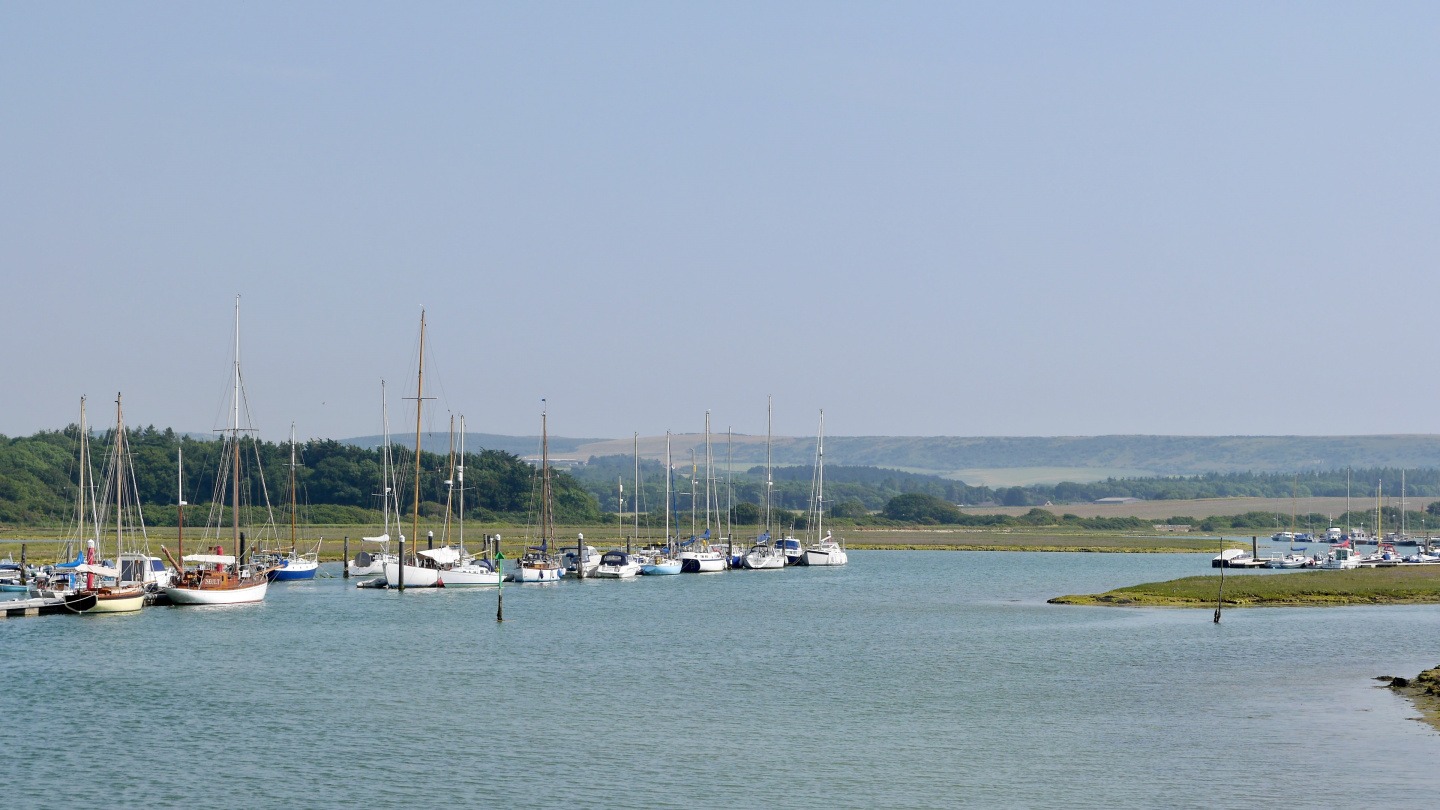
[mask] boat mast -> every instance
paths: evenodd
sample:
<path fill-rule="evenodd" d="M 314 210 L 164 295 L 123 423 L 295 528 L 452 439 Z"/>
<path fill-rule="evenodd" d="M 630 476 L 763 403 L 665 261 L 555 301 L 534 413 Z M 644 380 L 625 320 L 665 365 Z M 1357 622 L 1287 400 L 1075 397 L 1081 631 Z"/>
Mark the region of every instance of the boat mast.
<path fill-rule="evenodd" d="M 389 505 L 392 494 L 391 481 L 391 452 L 388 425 L 388 404 L 386 394 L 386 383 L 382 378 L 382 440 L 383 444 L 382 459 L 382 510 L 384 517 L 384 535 L 387 539 L 386 551 L 388 551 L 389 513 Z M 397 525 L 399 516 L 397 503 Z"/>
<path fill-rule="evenodd" d="M 816 538 L 817 544 L 823 540 L 823 492 L 824 470 L 823 440 L 824 414 L 823 409 L 820 409 L 820 418 L 819 431 L 817 440 L 818 456 L 816 511 Z"/>
<path fill-rule="evenodd" d="M 450 418 L 449 441 L 449 456 L 448 463 L 449 477 L 445 482 L 447 489 L 446 512 L 444 525 L 442 531 L 442 545 L 449 546 L 449 533 L 452 519 L 453 509 L 454 476 L 455 456 L 454 427 L 454 414 Z"/>
<path fill-rule="evenodd" d="M 178 521 L 177 550 L 180 561 L 183 566 L 183 508 L 186 504 L 183 495 L 183 437 L 181 437 L 180 443 L 177 447 L 177 515 Z"/>
<path fill-rule="evenodd" d="M 77 516 L 78 524 L 76 540 L 81 542 L 85 538 L 84 517 L 86 498 L 86 472 L 89 466 L 88 459 L 88 428 L 86 418 L 86 397 L 82 395 L 81 400 L 80 431 L 80 462 L 79 501 L 77 507 Z M 67 546 L 65 562 L 69 562 L 69 550 Z M 92 521 L 92 526 L 98 523 L 98 515 L 96 520 Z M 96 532 L 98 537 L 98 526 Z"/>
<path fill-rule="evenodd" d="M 238 439 L 239 429 L 240 350 L 239 338 L 240 330 L 240 296 L 236 295 L 235 327 L 234 374 L 232 397 L 232 455 L 233 459 L 232 474 L 232 522 L 236 572 L 238 576 L 241 561 L 240 557 L 239 504 L 239 476 L 240 472 Z"/>
<path fill-rule="evenodd" d="M 1290 526 L 1290 531 L 1293 536 L 1296 525 L 1296 507 L 1298 496 L 1298 473 L 1294 477 L 1292 492 L 1292 518 Z"/>
<path fill-rule="evenodd" d="M 297 549 L 296 530 L 296 513 L 297 509 L 296 486 L 296 476 L 295 467 L 296 463 L 295 442 L 295 425 L 292 421 L 290 457 L 291 524 L 292 558 L 296 553 Z"/>
<path fill-rule="evenodd" d="M 671 449 L 670 445 L 671 435 L 667 429 L 666 440 L 665 513 L 665 532 L 667 549 L 671 547 L 670 528 L 672 486 L 672 477 L 673 465 L 671 459 Z"/>
<path fill-rule="evenodd" d="M 705 524 L 706 531 L 709 532 L 711 527 L 710 522 L 712 503 L 713 463 L 710 436 L 710 411 L 707 409 L 705 419 L 705 450 L 707 462 L 707 473 L 705 493 L 706 501 Z"/>
<path fill-rule="evenodd" d="M 1347 467 L 1347 494 L 1346 523 L 1347 523 L 1346 532 L 1347 537 L 1351 534 L 1351 518 L 1350 514 L 1351 508 L 1351 470 Z"/>
<path fill-rule="evenodd" d="M 765 513 L 764 517 L 765 531 L 768 537 L 772 531 L 771 520 L 771 503 L 773 484 L 771 465 L 772 422 L 773 418 L 773 395 L 767 395 L 767 433 L 766 450 Z M 771 537 L 772 543 L 775 538 Z"/>
<path fill-rule="evenodd" d="M 460 442 L 459 463 L 455 467 L 455 473 L 459 487 L 459 507 L 458 511 L 459 525 L 459 545 L 461 552 L 465 554 L 464 537 L 464 481 L 463 476 L 464 464 L 465 420 L 462 414 L 460 420 Z"/>
<path fill-rule="evenodd" d="M 423 382 L 425 323 L 425 313 L 422 308 L 419 350 L 419 361 L 417 375 L 417 399 L 415 446 L 415 472 L 411 546 L 412 546 L 412 557 L 418 561 L 418 511 L 420 492 L 420 460 L 421 418 L 423 403 Z M 405 561 L 401 560 L 402 566 Z"/>
<path fill-rule="evenodd" d="M 633 432 L 633 447 L 635 476 L 634 480 L 635 484 L 635 497 L 636 501 L 635 506 L 634 533 L 635 540 L 638 542 L 639 529 L 639 510 L 640 478 L 640 469 L 638 453 L 638 432 Z"/>
<path fill-rule="evenodd" d="M 120 567 L 120 555 L 122 551 L 122 517 L 123 469 L 122 462 L 125 443 L 125 435 L 123 423 L 123 414 L 121 402 L 121 394 L 117 391 L 117 423 L 114 455 L 116 519 L 116 558 L 117 568 Z M 115 585 L 119 586 L 120 582 L 118 577 Z M 143 581 L 143 572 L 141 576 Z"/>
<path fill-rule="evenodd" d="M 553 532 L 553 511 L 551 501 L 551 485 L 548 458 L 548 409 L 546 405 L 546 400 L 542 399 L 542 484 L 541 529 L 542 553 L 548 560 L 548 542 Z M 577 542 L 577 568 L 583 564 L 583 546 Z"/>
<path fill-rule="evenodd" d="M 697 494 L 696 490 L 698 471 L 695 451 L 693 446 L 691 450 L 692 460 L 692 475 L 691 479 L 692 485 L 691 510 L 692 516 L 692 533 L 691 537 L 692 542 L 697 535 L 696 510 Z"/>
<path fill-rule="evenodd" d="M 733 427 L 727 425 L 727 506 L 726 527 L 727 535 L 730 539 L 730 543 L 733 547 L 733 455 L 732 451 L 733 433 Z"/>

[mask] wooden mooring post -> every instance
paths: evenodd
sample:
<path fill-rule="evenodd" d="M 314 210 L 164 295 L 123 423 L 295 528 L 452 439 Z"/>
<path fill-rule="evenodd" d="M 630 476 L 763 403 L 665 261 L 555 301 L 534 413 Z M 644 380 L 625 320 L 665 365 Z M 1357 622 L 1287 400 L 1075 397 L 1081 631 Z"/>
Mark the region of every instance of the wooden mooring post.
<path fill-rule="evenodd" d="M 348 548 L 348 536 L 345 536 L 343 541 L 342 572 L 342 578 L 348 579 L 350 576 L 348 564 L 349 559 Z"/>

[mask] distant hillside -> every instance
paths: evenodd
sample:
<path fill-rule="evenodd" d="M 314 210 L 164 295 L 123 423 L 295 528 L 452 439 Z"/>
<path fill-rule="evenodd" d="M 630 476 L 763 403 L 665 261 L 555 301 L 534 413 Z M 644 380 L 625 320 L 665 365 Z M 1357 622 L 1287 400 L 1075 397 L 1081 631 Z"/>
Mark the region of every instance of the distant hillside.
<path fill-rule="evenodd" d="M 541 440 L 539 436 L 514 436 L 470 432 L 465 434 L 465 444 L 467 452 L 478 452 L 482 449 L 496 450 L 521 456 L 533 455 L 539 452 Z M 549 442 L 551 455 L 574 455 L 578 447 L 606 441 L 594 438 L 575 438 L 551 436 Z M 421 433 L 422 450 L 430 452 L 443 453 L 448 451 L 449 434 L 445 432 Z M 382 441 L 380 434 L 342 439 L 341 443 L 367 448 L 377 447 Z M 391 441 L 412 448 L 414 441 L 414 432 L 407 434 L 402 431 L 391 435 Z M 457 435 L 457 448 L 460 439 Z"/>
<path fill-rule="evenodd" d="M 826 438 L 827 464 L 883 467 L 956 478 L 970 484 L 998 486 L 1097 481 L 1112 477 L 1144 477 L 1239 472 L 1276 473 L 1354 468 L 1440 468 L 1440 435 L 1421 434 L 1362 436 L 1156 436 L 1122 435 L 1086 437 L 933 437 L 835 436 Z M 577 458 L 630 455 L 632 439 L 613 440 L 551 437 L 551 454 Z M 814 437 L 774 437 L 771 454 L 775 465 L 804 465 L 814 463 Z M 466 449 L 481 447 L 530 456 L 538 452 L 539 438 L 470 433 Z M 730 449 L 735 469 L 746 469 L 764 460 L 765 436 L 736 435 Z M 703 464 L 705 438 L 699 434 L 673 435 L 670 448 L 677 467 L 689 466 L 691 449 Z M 665 437 L 641 437 L 640 456 L 663 461 Z M 717 464 L 724 465 L 727 451 L 725 434 L 712 434 L 711 450 Z M 422 438 L 425 450 L 443 451 L 449 438 L 443 433 L 431 433 Z M 343 440 L 361 446 L 375 446 L 378 436 Z M 402 434 L 395 434 L 395 441 L 408 444 Z"/>

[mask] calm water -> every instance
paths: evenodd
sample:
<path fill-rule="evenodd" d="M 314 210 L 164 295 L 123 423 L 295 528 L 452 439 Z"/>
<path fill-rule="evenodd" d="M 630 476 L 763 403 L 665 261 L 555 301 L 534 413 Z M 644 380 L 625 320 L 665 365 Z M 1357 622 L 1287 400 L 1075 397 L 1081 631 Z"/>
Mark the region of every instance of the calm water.
<path fill-rule="evenodd" d="M 273 586 L 264 604 L 225 608 L 161 608 L 127 616 L 43 617 L 0 621 L 1 806 L 32 807 L 80 804 L 257 807 L 403 806 L 835 807 L 1432 806 L 1440 790 L 1440 737 L 1370 677 L 1413 673 L 1440 662 L 1440 607 L 1233 610 L 1217 628 L 1206 611 L 1059 607 L 1044 598 L 1208 571 L 1208 555 L 859 552 L 846 567 L 505 587 L 506 624 L 495 623 L 495 590 L 359 591 L 342 579 Z"/>

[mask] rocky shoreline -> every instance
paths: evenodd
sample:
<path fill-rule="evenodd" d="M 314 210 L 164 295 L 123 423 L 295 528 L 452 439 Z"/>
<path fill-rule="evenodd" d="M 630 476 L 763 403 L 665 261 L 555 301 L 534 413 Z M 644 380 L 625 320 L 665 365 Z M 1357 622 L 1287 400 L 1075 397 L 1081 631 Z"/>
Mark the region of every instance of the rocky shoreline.
<path fill-rule="evenodd" d="M 1416 719 L 1426 723 L 1440 731 L 1440 664 L 1433 668 L 1422 672 L 1413 678 L 1381 676 L 1375 680 L 1390 681 L 1383 687 L 1393 690 L 1407 698 L 1421 714 Z"/>

